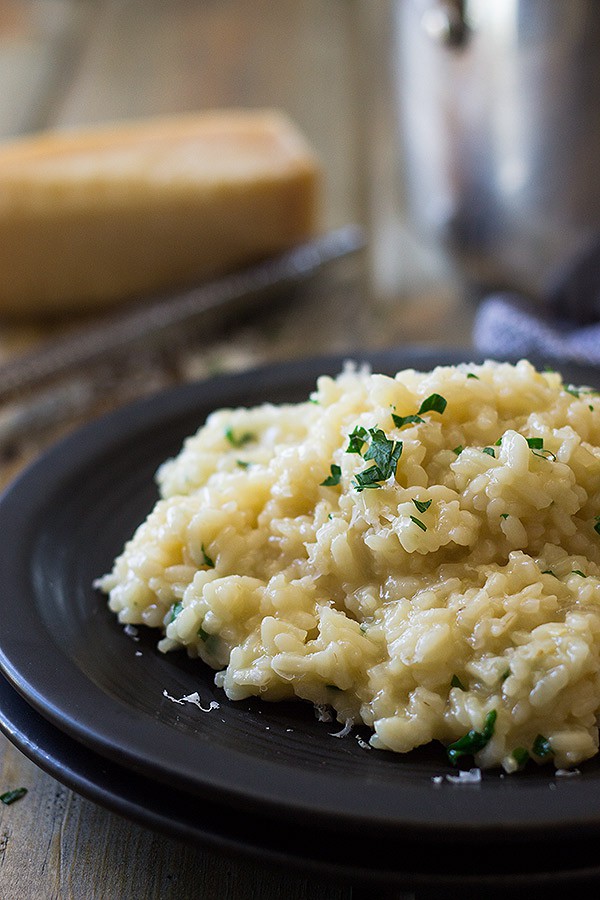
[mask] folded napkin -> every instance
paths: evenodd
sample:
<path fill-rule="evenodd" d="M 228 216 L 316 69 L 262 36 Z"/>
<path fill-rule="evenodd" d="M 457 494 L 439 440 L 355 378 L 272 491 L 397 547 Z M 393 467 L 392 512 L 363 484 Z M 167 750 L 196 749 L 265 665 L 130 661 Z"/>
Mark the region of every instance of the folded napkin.
<path fill-rule="evenodd" d="M 473 342 L 475 349 L 485 356 L 542 357 L 551 360 L 584 364 L 600 365 L 600 244 L 596 243 L 575 260 L 554 275 L 539 302 L 533 302 L 518 294 L 506 292 L 493 294 L 482 300 L 475 317 L 473 332 Z"/>
<path fill-rule="evenodd" d="M 473 333 L 473 345 L 480 354 L 496 357 L 504 356 L 517 357 L 540 357 L 561 361 L 600 365 L 600 323 L 583 327 L 574 327 L 569 321 L 541 313 L 539 307 L 517 295 L 504 293 L 489 296 L 482 301 L 475 318 Z"/>

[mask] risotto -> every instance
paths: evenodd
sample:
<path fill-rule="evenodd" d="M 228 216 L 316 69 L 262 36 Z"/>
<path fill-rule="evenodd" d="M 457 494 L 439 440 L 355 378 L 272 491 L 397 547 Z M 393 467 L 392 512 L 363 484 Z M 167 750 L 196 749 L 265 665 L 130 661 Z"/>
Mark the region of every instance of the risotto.
<path fill-rule="evenodd" d="M 390 377 L 349 366 L 335 378 L 323 375 L 306 403 L 215 411 L 174 460 L 166 461 L 156 474 L 162 497 L 99 584 L 121 622 L 161 629 L 160 651 L 182 648 L 216 670 L 215 681 L 232 701 L 255 695 L 270 702 L 296 697 L 333 710 L 341 723 L 368 726 L 371 746 L 404 753 L 435 740 L 443 743 L 452 764 L 464 761 L 514 772 L 531 760 L 569 768 L 597 753 L 600 700 L 600 395 L 564 384 L 559 373 L 538 371 L 525 360 L 513 365 L 488 361 L 483 364 L 439 367 L 428 373 L 407 370 Z"/>

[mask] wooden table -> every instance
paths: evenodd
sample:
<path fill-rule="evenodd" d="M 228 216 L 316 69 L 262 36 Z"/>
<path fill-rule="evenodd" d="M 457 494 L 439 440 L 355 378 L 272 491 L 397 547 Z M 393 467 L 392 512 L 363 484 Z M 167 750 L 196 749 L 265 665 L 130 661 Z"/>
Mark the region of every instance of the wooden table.
<path fill-rule="evenodd" d="M 102 408 L 112 408 L 140 394 L 180 380 L 200 377 L 210 371 L 240 369 L 263 361 L 352 348 L 435 342 L 468 348 L 472 312 L 443 259 L 415 239 L 401 216 L 401 163 L 397 147 L 388 59 L 390 3 L 378 0 L 148 0 L 3 0 L 0 10 L 0 137 L 47 127 L 217 107 L 274 105 L 287 111 L 307 135 L 323 161 L 326 175 L 325 228 L 361 222 L 369 239 L 367 251 L 336 266 L 287 303 L 201 343 L 187 345 L 170 360 L 148 358 L 141 373 L 113 373 L 113 390 L 104 393 Z M 352 886 L 267 868 L 259 861 L 231 858 L 212 850 L 190 847 L 129 822 L 84 799 L 45 774 L 0 736 L 0 792 L 24 785 L 28 795 L 10 806 L 0 805 L 0 900 L 162 898 L 287 898 L 350 898 Z M 98 410 L 98 405 L 39 433 L 22 436 L 0 460 L 0 485 L 5 483 L 49 442 Z M 0 323 L 0 361 L 48 337 L 47 326 Z"/>

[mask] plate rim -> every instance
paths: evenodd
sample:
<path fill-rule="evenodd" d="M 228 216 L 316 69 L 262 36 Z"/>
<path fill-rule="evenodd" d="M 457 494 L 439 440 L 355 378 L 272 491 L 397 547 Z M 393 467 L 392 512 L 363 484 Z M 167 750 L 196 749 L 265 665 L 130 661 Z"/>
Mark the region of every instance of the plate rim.
<path fill-rule="evenodd" d="M 87 799 L 139 825 L 187 842 L 244 855 L 275 866 L 290 865 L 316 876 L 399 886 L 405 889 L 435 888 L 456 889 L 464 883 L 464 874 L 391 868 L 385 871 L 356 863 L 361 855 L 345 853 L 318 858 L 314 853 L 299 853 L 297 847 L 285 840 L 274 849 L 268 835 L 258 840 L 254 821 L 250 825 L 251 839 L 244 839 L 245 832 L 233 836 L 221 828 L 217 833 L 212 822 L 204 827 L 187 816 L 185 797 L 176 797 L 178 811 L 174 812 L 163 800 L 152 802 L 156 786 L 142 776 L 132 774 L 77 743 L 74 739 L 63 733 L 30 707 L 0 673 L 0 732 L 29 759 L 49 775 Z M 501 872 L 484 870 L 468 877 L 472 886 L 480 889 L 497 887 L 500 875 L 505 883 L 530 889 L 552 877 L 553 883 L 564 883 L 568 886 L 577 878 L 600 880 L 600 866 L 576 866 L 553 870 L 541 866 L 509 873 L 503 863 Z M 114 778 L 127 780 L 125 792 L 115 789 Z M 570 848 L 562 844 L 562 854 L 554 854 L 553 859 L 562 860 Z M 331 834 L 324 834 L 322 839 L 331 840 Z"/>

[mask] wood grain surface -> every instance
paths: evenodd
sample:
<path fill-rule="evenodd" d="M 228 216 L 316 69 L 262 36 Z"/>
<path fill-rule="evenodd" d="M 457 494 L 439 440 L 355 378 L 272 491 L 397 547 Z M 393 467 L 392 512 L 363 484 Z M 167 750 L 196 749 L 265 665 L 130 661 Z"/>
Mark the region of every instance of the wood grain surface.
<path fill-rule="evenodd" d="M 278 310 L 227 331 L 207 345 L 187 345 L 170 357 L 148 355 L 136 370 L 112 371 L 101 403 L 0 449 L 0 488 L 48 443 L 92 414 L 178 380 L 201 377 L 211 372 L 244 368 L 258 362 L 355 347 L 430 341 L 468 345 L 470 313 L 444 267 L 416 250 L 402 220 L 398 197 L 398 159 L 386 52 L 391 4 L 385 0 L 38 0 L 3 0 L 0 10 L 0 136 L 6 137 L 43 128 L 218 107 L 273 106 L 282 108 L 296 121 L 318 152 L 325 168 L 324 228 L 360 222 L 371 238 L 367 254 L 346 262 Z M 116 900 L 161 898 L 340 900 L 352 896 L 352 887 L 265 866 L 261 861 L 229 857 L 215 851 L 187 846 L 125 820 L 74 793 L 40 770 L 0 735 L 0 793 L 18 787 L 27 787 L 26 797 L 8 806 L 0 803 L 0 900 Z M 33 346 L 51 333 L 47 323 L 0 324 L 0 361 Z M 1 408 L 0 426 L 16 413 L 13 408 Z"/>

